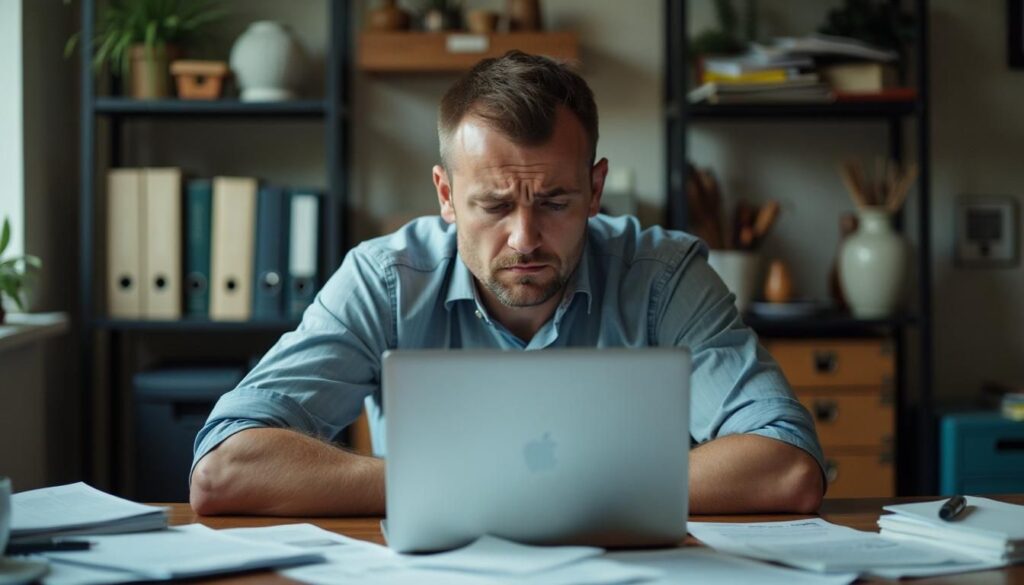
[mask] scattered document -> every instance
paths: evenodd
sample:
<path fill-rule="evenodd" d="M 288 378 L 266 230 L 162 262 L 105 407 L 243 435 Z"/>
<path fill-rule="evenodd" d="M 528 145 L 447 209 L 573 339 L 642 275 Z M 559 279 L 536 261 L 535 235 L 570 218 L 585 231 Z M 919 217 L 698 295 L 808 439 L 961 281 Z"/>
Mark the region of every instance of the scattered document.
<path fill-rule="evenodd" d="M 732 585 L 738 583 L 756 583 L 760 585 L 846 585 L 857 579 L 857 573 L 831 574 L 811 573 L 772 565 L 727 555 L 704 547 L 688 547 L 661 551 L 641 552 L 619 552 L 607 554 L 605 558 L 633 566 L 662 570 L 663 576 L 648 583 L 652 585 L 666 585 L 682 583 L 698 583 L 702 585 Z"/>
<path fill-rule="evenodd" d="M 165 508 L 140 504 L 105 493 L 84 483 L 78 483 L 27 491 L 14 494 L 11 499 L 12 505 L 11 532 L 12 540 L 86 534 L 107 534 L 156 530 L 167 527 L 167 514 Z"/>
<path fill-rule="evenodd" d="M 428 555 L 407 557 L 409 566 L 423 568 L 442 569 L 510 575 L 522 575 L 541 572 L 589 558 L 594 558 L 604 553 L 603 549 L 591 547 L 571 546 L 535 546 L 520 544 L 496 537 L 484 535 L 470 545 L 453 551 Z"/>
<path fill-rule="evenodd" d="M 132 573 L 136 580 L 157 580 L 196 577 L 230 572 L 279 567 L 321 561 L 325 558 L 317 552 L 280 544 L 257 542 L 221 533 L 199 524 L 192 524 L 159 531 L 135 534 L 96 536 L 90 538 L 94 545 L 88 551 L 53 552 L 42 555 L 54 564 L 61 563 Z"/>
<path fill-rule="evenodd" d="M 492 537 L 485 537 L 462 549 L 434 555 L 400 555 L 386 547 L 336 534 L 309 524 L 294 524 L 259 528 L 229 529 L 222 532 L 238 537 L 263 542 L 274 542 L 317 551 L 322 554 L 327 562 L 282 570 L 281 574 L 288 578 L 307 583 L 328 585 L 347 580 L 373 584 L 414 583 L 418 585 L 482 585 L 519 583 L 534 585 L 612 585 L 643 582 L 663 575 L 659 569 L 633 566 L 595 557 L 604 551 L 587 547 L 540 547 L 526 546 Z"/>
<path fill-rule="evenodd" d="M 869 574 L 879 568 L 907 569 L 911 559 L 914 568 L 963 563 L 974 563 L 976 559 L 918 544 L 886 539 L 876 533 L 859 531 L 830 523 L 819 518 L 805 520 L 757 523 L 718 523 L 690 522 L 687 527 L 692 535 L 719 551 L 763 560 L 772 561 L 803 569 L 826 573 L 846 572 Z"/>

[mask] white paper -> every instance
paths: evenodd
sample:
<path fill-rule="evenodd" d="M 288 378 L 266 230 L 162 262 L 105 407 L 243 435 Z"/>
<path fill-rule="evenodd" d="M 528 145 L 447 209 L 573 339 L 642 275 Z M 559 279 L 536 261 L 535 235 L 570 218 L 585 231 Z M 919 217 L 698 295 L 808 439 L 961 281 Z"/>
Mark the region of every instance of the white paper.
<path fill-rule="evenodd" d="M 963 533 L 1009 541 L 1024 541 L 1024 506 L 1011 504 L 977 496 L 967 496 L 967 509 L 953 521 L 945 521 L 939 518 L 938 513 L 945 500 L 885 506 L 884 509 L 902 516 L 906 516 L 930 525 L 944 535 L 949 534 Z"/>
<path fill-rule="evenodd" d="M 885 538 L 875 533 L 859 531 L 830 523 L 820 518 L 806 520 L 744 524 L 689 522 L 688 527 L 691 534 L 719 551 L 785 564 L 803 569 L 821 572 L 853 572 L 876 575 L 923 576 L 955 573 L 992 568 L 986 563 L 980 564 L 977 558 L 910 540 Z"/>
<path fill-rule="evenodd" d="M 326 562 L 283 570 L 282 574 L 296 580 L 312 583 L 318 583 L 333 579 L 335 583 L 340 575 L 359 576 L 378 571 L 403 567 L 403 557 L 384 546 L 331 532 L 310 524 L 292 524 L 254 528 L 225 529 L 220 532 L 241 538 L 289 545 L 314 551 L 323 555 Z"/>
<path fill-rule="evenodd" d="M 149 579 L 183 578 L 244 570 L 284 566 L 323 560 L 323 556 L 318 553 L 285 545 L 258 542 L 223 534 L 199 524 L 192 524 L 154 532 L 90 537 L 93 544 L 91 550 L 44 553 L 47 558 L 56 561 L 131 572 Z"/>
<path fill-rule="evenodd" d="M 605 558 L 630 565 L 664 571 L 662 577 L 650 582 L 653 585 L 671 585 L 681 583 L 693 583 L 703 585 L 733 585 L 739 583 L 756 583 L 760 585 L 845 585 L 857 579 L 857 573 L 831 574 L 810 573 L 726 555 L 703 547 L 687 547 L 672 550 L 645 552 L 619 552 L 608 554 Z"/>
<path fill-rule="evenodd" d="M 144 579 L 144 576 L 130 572 L 90 567 L 55 561 L 51 559 L 46 559 L 49 564 L 49 571 L 42 579 L 43 585 L 111 585 L 121 583 L 137 582 Z M 34 560 L 43 557 L 33 557 Z"/>
<path fill-rule="evenodd" d="M 407 556 L 408 564 L 413 567 L 481 572 L 508 575 L 537 573 L 600 555 L 604 552 L 601 548 L 573 546 L 533 546 L 520 544 L 496 537 L 485 535 L 466 547 L 448 552 L 422 556 Z"/>
<path fill-rule="evenodd" d="M 77 483 L 22 492 L 12 495 L 11 536 L 18 536 L 87 527 L 119 522 L 142 516 L 149 516 L 154 525 L 150 529 L 166 526 L 166 509 L 132 502 L 103 492 L 83 483 Z"/>

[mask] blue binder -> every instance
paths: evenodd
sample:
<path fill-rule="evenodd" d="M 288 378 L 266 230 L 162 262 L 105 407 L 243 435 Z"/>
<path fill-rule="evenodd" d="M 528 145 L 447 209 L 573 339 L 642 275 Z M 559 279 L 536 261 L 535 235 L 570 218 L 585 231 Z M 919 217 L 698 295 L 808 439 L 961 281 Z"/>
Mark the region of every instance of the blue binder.
<path fill-rule="evenodd" d="M 254 259 L 253 318 L 257 320 L 273 320 L 282 318 L 284 307 L 284 296 L 285 278 L 287 267 L 287 235 L 288 215 L 287 194 L 283 188 L 271 186 L 261 186 L 258 193 L 255 253 Z"/>
<path fill-rule="evenodd" d="M 184 284 L 185 308 L 185 316 L 195 318 L 209 318 L 210 288 L 212 202 L 212 182 L 208 179 L 196 179 L 188 181 L 186 189 L 185 248 L 185 280 Z"/>

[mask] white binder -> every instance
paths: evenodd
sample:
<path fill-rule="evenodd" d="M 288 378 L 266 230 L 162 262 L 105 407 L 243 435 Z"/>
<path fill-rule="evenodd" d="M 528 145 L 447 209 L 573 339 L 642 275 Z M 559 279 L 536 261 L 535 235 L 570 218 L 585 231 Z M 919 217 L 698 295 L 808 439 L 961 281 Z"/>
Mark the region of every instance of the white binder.
<path fill-rule="evenodd" d="M 142 284 L 144 237 L 141 221 L 144 212 L 142 169 L 111 169 L 107 175 L 107 313 L 110 318 L 121 319 L 137 319 L 143 316 L 143 289 Z"/>
<path fill-rule="evenodd" d="M 211 282 L 210 317 L 214 320 L 246 320 L 251 317 L 255 232 L 257 180 L 253 178 L 233 177 L 216 177 L 213 181 L 213 202 L 211 248 Z"/>
<path fill-rule="evenodd" d="M 144 188 L 143 223 L 146 242 L 143 265 L 144 300 L 143 313 L 146 318 L 176 320 L 182 317 L 182 211 L 183 199 L 181 170 L 176 168 L 149 168 L 144 171 Z"/>

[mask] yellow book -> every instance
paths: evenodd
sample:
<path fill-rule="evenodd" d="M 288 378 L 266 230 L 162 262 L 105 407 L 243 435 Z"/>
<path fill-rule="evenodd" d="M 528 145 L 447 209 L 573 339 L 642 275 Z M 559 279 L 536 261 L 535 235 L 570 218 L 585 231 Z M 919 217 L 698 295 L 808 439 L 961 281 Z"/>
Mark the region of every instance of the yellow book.
<path fill-rule="evenodd" d="M 787 70 L 783 69 L 770 69 L 766 70 L 754 71 L 741 74 L 737 76 L 727 75 L 706 70 L 703 74 L 703 83 L 714 82 L 723 84 L 772 83 L 786 82 L 789 77 Z"/>

